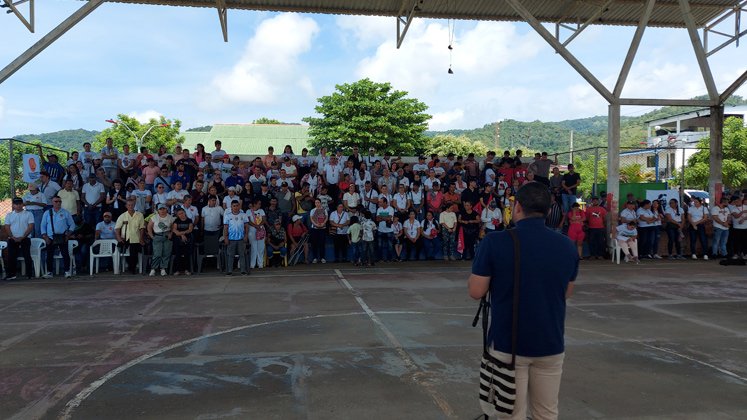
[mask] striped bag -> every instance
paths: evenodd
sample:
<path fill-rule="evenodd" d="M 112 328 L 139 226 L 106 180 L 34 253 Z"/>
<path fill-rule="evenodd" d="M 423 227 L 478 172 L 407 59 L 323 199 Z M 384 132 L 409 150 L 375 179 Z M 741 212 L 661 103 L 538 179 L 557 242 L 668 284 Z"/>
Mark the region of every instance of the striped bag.
<path fill-rule="evenodd" d="M 516 233 L 513 229 L 508 231 L 512 238 L 514 245 L 514 278 L 512 328 L 512 355 L 510 363 L 502 362 L 488 352 L 488 335 L 490 311 L 490 292 L 483 297 L 472 325 L 475 326 L 482 315 L 483 341 L 483 351 L 480 368 L 479 389 L 479 402 L 485 418 L 492 417 L 508 417 L 513 414 L 516 400 L 516 375 L 515 366 L 517 335 L 520 274 L 519 241 Z"/>

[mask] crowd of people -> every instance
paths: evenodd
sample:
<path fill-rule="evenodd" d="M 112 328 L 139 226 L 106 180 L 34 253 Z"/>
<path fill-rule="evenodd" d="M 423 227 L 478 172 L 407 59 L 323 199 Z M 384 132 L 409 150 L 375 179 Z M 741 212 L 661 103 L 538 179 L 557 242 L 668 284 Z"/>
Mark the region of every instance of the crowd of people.
<path fill-rule="evenodd" d="M 127 258 L 128 269 L 135 274 L 141 253 L 151 257 L 142 264 L 150 266 L 149 275 L 166 275 L 173 261 L 173 274 L 192 274 L 195 254 L 223 256 L 225 274 L 233 273 L 238 255 L 238 273 L 247 274 L 251 269 L 282 265 L 290 254 L 300 263 L 348 262 L 362 266 L 415 259 L 472 260 L 476 245 L 487 233 L 512 227 L 511 212 L 515 194 L 522 185 L 537 181 L 550 189 L 553 203 L 547 218 L 547 227 L 568 234 L 582 257 L 586 241 L 592 258 L 603 258 L 607 253 L 607 210 L 596 196 L 584 210 L 578 204 L 577 192 L 581 179 L 571 163 L 562 175 L 556 159 L 543 152 L 526 159 L 521 150 L 505 151 L 501 158 L 491 151 L 485 156 L 419 156 L 416 163 L 406 162 L 385 152 L 379 157 L 373 147 L 364 156 L 356 146 L 349 151 L 320 149 L 313 157 L 306 148 L 297 156 L 289 145 L 277 156 L 271 146 L 266 155 L 245 161 L 224 151 L 219 140 L 210 153 L 199 143 L 193 152 L 177 145 L 172 151 L 162 147 L 154 154 L 143 146 L 137 154 L 125 145 L 120 152 L 109 138 L 101 151 L 93 151 L 90 143 L 83 144 L 83 151 L 71 153 L 64 168 L 55 154 L 44 156 L 39 182 L 30 184 L 27 193 L 13 200 L 13 211 L 6 216 L 4 232 L 8 243 L 7 279 L 15 279 L 16 257 L 23 256 L 30 274 L 30 237 L 45 240 L 46 266 L 44 277 L 52 277 L 53 254 L 59 248 L 67 278 L 73 275 L 66 242 L 71 239 L 79 241 L 75 264 L 79 270 L 86 267 L 94 240 L 114 240 Z M 682 214 L 657 207 L 651 210 L 651 203 L 631 201 L 635 206 L 621 212 L 621 224 L 614 233 L 628 260 L 635 261 L 640 254 L 657 258 L 659 230 L 650 229 L 658 223 L 668 234 L 678 222 L 677 232 L 694 228 L 691 242 L 700 237 L 701 221 L 710 213 L 698 210 L 697 202 Z M 747 217 L 739 198 L 725 216 L 712 216 L 732 229 L 744 229 Z M 681 256 L 680 236 L 673 234 L 671 242 Z M 724 234 L 713 240 L 721 253 Z M 744 243 L 742 233 L 732 236 L 735 243 Z M 737 255 L 744 252 L 743 244 L 738 246 Z"/>

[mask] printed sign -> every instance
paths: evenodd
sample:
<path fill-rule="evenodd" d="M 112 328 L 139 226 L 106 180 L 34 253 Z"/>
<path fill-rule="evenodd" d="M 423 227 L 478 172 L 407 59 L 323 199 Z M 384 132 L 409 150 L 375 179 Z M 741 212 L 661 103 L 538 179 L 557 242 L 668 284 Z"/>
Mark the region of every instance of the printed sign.
<path fill-rule="evenodd" d="M 675 199 L 680 202 L 679 190 L 646 190 L 646 199 L 652 201 L 660 201 L 661 206 L 662 210 L 666 210 L 668 208 L 668 204 L 671 199 Z"/>
<path fill-rule="evenodd" d="M 29 183 L 36 182 L 40 179 L 41 166 L 42 166 L 40 157 L 35 154 L 23 154 L 23 181 Z"/>

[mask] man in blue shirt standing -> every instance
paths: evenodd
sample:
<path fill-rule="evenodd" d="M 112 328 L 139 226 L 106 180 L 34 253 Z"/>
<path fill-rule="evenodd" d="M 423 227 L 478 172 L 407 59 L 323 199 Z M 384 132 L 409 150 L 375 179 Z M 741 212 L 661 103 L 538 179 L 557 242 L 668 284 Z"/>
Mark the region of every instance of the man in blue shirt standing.
<path fill-rule="evenodd" d="M 520 247 L 520 277 L 516 358 L 516 401 L 512 419 L 526 419 L 529 410 L 533 419 L 556 419 L 558 415 L 558 398 L 564 355 L 564 328 L 566 299 L 571 295 L 579 261 L 575 246 L 568 238 L 545 227 L 545 220 L 552 199 L 546 186 L 537 182 L 531 182 L 518 189 L 512 214 Z M 469 295 L 475 299 L 480 299 L 490 290 L 490 325 L 488 333 L 489 352 L 503 362 L 511 363 L 511 351 L 514 281 L 514 247 L 509 231 L 488 234 L 479 245 L 468 283 Z"/>
<path fill-rule="evenodd" d="M 42 218 L 42 226 L 41 230 L 42 236 L 46 243 L 47 265 L 47 272 L 42 277 L 51 279 L 52 275 L 55 249 L 59 249 L 62 257 L 65 271 L 64 275 L 66 279 L 71 277 L 70 258 L 68 251 L 68 241 L 70 237 L 75 229 L 75 224 L 70 213 L 61 207 L 62 199 L 56 196 L 52 200 L 52 208 L 45 212 Z"/>

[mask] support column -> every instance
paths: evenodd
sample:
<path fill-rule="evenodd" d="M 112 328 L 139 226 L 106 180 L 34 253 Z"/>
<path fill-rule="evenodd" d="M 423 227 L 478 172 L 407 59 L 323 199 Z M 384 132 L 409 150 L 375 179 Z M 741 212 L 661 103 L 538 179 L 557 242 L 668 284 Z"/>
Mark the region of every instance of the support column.
<path fill-rule="evenodd" d="M 711 124 L 710 122 L 710 149 L 709 168 L 710 170 L 708 188 L 710 199 L 710 206 L 716 205 L 716 200 L 720 198 L 721 192 L 723 189 L 723 134 L 724 112 L 724 105 L 710 107 Z"/>
<path fill-rule="evenodd" d="M 621 108 L 619 103 L 611 103 L 608 109 L 608 140 L 607 163 L 607 192 L 608 196 L 607 201 L 609 205 L 608 215 L 610 215 L 609 222 L 610 229 L 617 225 L 620 198 L 619 183 L 620 166 L 619 168 L 620 148 L 620 136 L 621 138 L 620 128 Z"/>

